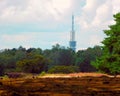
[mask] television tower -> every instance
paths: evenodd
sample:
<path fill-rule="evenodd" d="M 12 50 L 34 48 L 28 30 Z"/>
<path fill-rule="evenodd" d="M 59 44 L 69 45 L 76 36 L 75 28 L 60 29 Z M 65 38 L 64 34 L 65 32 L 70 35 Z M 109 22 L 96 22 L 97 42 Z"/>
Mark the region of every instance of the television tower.
<path fill-rule="evenodd" d="M 70 48 L 74 51 L 76 51 L 76 45 L 75 36 L 74 23 L 74 15 L 72 15 L 72 29 L 70 33 L 70 40 L 69 44 Z"/>

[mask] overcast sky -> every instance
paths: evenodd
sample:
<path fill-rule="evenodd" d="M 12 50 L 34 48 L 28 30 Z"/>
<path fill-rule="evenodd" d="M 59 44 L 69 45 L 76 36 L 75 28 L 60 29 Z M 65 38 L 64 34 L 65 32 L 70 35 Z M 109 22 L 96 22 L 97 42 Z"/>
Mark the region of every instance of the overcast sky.
<path fill-rule="evenodd" d="M 75 16 L 75 26 L 76 36 L 77 46 L 77 50 L 95 46 L 96 45 L 100 45 L 101 43 L 100 42 L 104 39 L 105 35 L 103 32 L 103 30 L 107 29 L 109 25 L 113 24 L 113 14 L 120 12 L 120 0 L 0 0 L 0 49 L 9 48 L 18 48 L 20 45 L 24 47 L 28 48 L 32 47 L 37 48 L 39 47 L 43 49 L 49 49 L 58 42 L 61 46 L 65 46 L 65 47 L 69 46 L 70 33 L 71 29 L 71 16 L 73 12 Z"/>

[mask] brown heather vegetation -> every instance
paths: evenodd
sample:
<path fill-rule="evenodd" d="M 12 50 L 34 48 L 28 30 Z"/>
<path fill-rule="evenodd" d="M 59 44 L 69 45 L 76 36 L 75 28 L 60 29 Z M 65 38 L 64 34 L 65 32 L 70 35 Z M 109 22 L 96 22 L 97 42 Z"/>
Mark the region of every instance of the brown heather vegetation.
<path fill-rule="evenodd" d="M 65 77 L 65 75 L 63 75 L 60 77 L 59 78 L 57 74 L 57 77 L 47 77 L 25 78 L 21 78 L 11 79 L 13 78 L 3 79 L 1 77 L 0 82 L 0 96 L 112 96 L 112 95 L 116 96 L 120 96 L 120 78 L 119 76 L 115 78 L 114 77 L 110 77 L 107 75 L 92 73 L 80 73 L 78 74 L 70 74 Z"/>

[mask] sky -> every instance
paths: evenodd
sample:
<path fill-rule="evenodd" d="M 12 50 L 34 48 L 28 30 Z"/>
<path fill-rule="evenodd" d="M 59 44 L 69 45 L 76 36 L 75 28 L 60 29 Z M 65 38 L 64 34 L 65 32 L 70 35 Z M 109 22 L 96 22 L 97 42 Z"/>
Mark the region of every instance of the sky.
<path fill-rule="evenodd" d="M 77 46 L 76 45 L 77 50 L 79 50 L 84 49 L 89 47 L 93 47 L 96 45 L 101 45 L 101 41 L 103 41 L 105 37 L 105 35 L 103 31 L 104 30 L 108 29 L 108 26 L 114 24 L 114 21 L 113 14 L 120 12 L 120 0 L 0 0 L 0 49 L 11 48 L 17 48 L 20 46 L 22 46 L 26 48 L 34 48 L 51 49 L 53 45 L 57 44 L 57 43 L 61 45 L 62 46 L 69 47 L 70 36 L 71 26 L 71 18 L 73 13 L 75 17 L 75 27 Z"/>

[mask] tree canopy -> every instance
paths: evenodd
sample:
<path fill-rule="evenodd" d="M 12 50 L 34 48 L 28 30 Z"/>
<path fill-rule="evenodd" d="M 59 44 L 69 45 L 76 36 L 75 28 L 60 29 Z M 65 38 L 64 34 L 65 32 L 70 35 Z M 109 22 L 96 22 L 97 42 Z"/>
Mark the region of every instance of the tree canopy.
<path fill-rule="evenodd" d="M 115 24 L 108 27 L 110 28 L 108 30 L 104 30 L 104 34 L 105 33 L 107 37 L 104 39 L 102 43 L 103 43 L 103 49 L 104 53 L 102 57 L 97 59 L 96 62 L 93 62 L 93 66 L 94 66 L 100 71 L 110 74 L 119 74 L 120 72 L 120 13 L 118 13 L 114 15 L 115 20 Z"/>
<path fill-rule="evenodd" d="M 93 61 L 98 57 L 102 55 L 102 50 L 100 46 L 96 46 L 92 48 L 90 48 L 83 50 L 78 50 L 78 52 L 75 52 L 70 49 L 71 48 L 66 48 L 57 44 L 53 46 L 52 49 L 49 49 L 43 50 L 39 48 L 28 48 L 30 49 L 23 48 L 21 45 L 19 48 L 7 49 L 0 51 L 0 75 L 4 75 L 4 73 L 13 72 L 19 72 L 36 73 L 46 72 L 57 73 L 55 72 L 61 73 L 63 70 L 63 73 L 76 72 L 91 72 L 96 71 L 95 68 L 94 69 L 92 65 L 91 67 L 91 61 Z"/>

